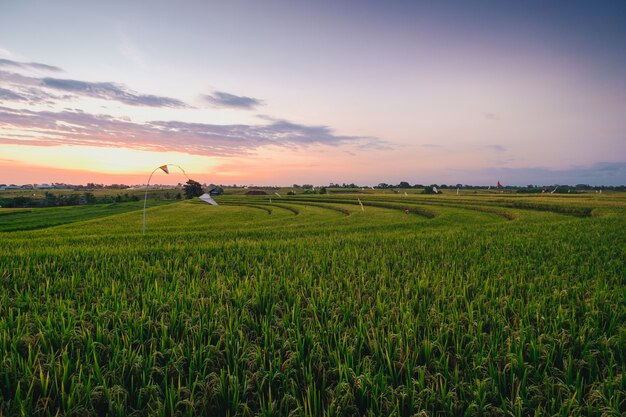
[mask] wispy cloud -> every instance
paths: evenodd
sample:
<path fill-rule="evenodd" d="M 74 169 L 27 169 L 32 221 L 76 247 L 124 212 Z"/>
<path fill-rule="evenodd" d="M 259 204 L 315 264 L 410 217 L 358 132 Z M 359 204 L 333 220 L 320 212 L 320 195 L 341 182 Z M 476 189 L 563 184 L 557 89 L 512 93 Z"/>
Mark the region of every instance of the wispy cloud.
<path fill-rule="evenodd" d="M 22 76 L 18 74 L 13 74 L 0 71 L 0 80 L 8 88 L 0 87 L 0 102 L 18 102 L 30 104 L 52 104 L 60 100 L 69 98 L 66 96 L 59 96 L 45 91 L 35 84 L 36 79 L 29 77 Z"/>
<path fill-rule="evenodd" d="M 210 95 L 204 95 L 202 96 L 207 102 L 216 107 L 226 107 L 244 109 L 253 109 L 259 106 L 263 105 L 263 101 L 255 98 L 244 96 L 240 96 L 220 91 L 216 91 Z"/>
<path fill-rule="evenodd" d="M 2 88 L 0 88 L 0 101 L 22 101 L 26 98 L 10 90 Z"/>
<path fill-rule="evenodd" d="M 189 108 L 190 106 L 180 100 L 174 98 L 138 93 L 121 84 L 110 82 L 87 82 L 78 80 L 47 77 L 43 78 L 0 70 L 0 79 L 5 90 L 10 89 L 15 94 L 22 97 L 22 99 L 31 103 L 39 103 L 51 100 L 70 100 L 77 97 L 83 96 L 115 101 L 134 106 L 174 108 Z M 66 93 L 60 96 L 52 93 L 53 91 Z M 15 96 L 11 94 L 12 100 L 18 100 Z M 7 92 L 4 99 L 9 99 Z"/>
<path fill-rule="evenodd" d="M 57 112 L 22 110 L 0 107 L 0 143 L 46 146 L 67 145 L 81 145 L 123 147 L 138 149 L 162 151 L 183 151 L 191 154 L 229 156 L 249 154 L 262 147 L 271 146 L 294 149 L 307 147 L 312 145 L 343 146 L 371 149 L 383 147 L 387 144 L 377 138 L 335 135 L 331 129 L 325 126 L 309 126 L 281 120 L 275 120 L 263 125 L 221 125 L 175 121 L 156 121 L 144 123 L 138 123 L 105 115 L 95 115 L 79 111 L 67 111 Z M 27 132 L 18 135 L 3 133 L 18 131 Z"/>
<path fill-rule="evenodd" d="M 0 67 L 9 67 L 21 69 L 30 69 L 47 71 L 54 72 L 60 72 L 63 70 L 58 67 L 40 63 L 32 62 L 21 62 L 8 59 L 0 59 Z"/>
<path fill-rule="evenodd" d="M 86 96 L 108 100 L 115 100 L 133 106 L 163 107 L 176 108 L 185 108 L 190 106 L 179 100 L 172 98 L 153 95 L 140 94 L 131 90 L 120 84 L 109 82 L 88 82 L 76 80 L 52 78 L 46 77 L 41 80 L 43 86 L 49 88 Z"/>
<path fill-rule="evenodd" d="M 78 110 L 56 110 L 67 102 L 80 97 L 89 97 L 120 102 L 132 106 L 175 108 L 190 108 L 182 101 L 174 98 L 138 93 L 122 84 L 111 82 L 91 82 L 66 78 L 40 77 L 0 70 L 0 101 L 5 103 L 5 107 L 0 107 L 0 143 L 43 146 L 74 145 L 113 147 L 162 151 L 180 151 L 192 154 L 230 156 L 249 154 L 262 147 L 272 146 L 290 149 L 299 149 L 318 145 L 342 147 L 341 151 L 353 151 L 391 148 L 388 143 L 375 137 L 339 135 L 326 125 L 307 125 L 260 115 L 261 122 L 257 124 L 234 124 L 226 125 L 188 122 L 175 120 L 150 121 L 142 123 L 133 122 L 128 118 L 94 114 Z M 259 99 L 217 91 L 204 99 L 216 106 L 248 109 L 252 109 L 264 103 Z M 32 109 L 19 109 L 10 107 L 11 102 L 23 104 L 51 104 L 55 110 L 44 111 Z"/>
<path fill-rule="evenodd" d="M 498 144 L 488 144 L 490 145 L 486 145 L 486 148 L 493 150 L 497 152 L 505 152 L 506 150 L 507 149 L 503 146 Z"/>

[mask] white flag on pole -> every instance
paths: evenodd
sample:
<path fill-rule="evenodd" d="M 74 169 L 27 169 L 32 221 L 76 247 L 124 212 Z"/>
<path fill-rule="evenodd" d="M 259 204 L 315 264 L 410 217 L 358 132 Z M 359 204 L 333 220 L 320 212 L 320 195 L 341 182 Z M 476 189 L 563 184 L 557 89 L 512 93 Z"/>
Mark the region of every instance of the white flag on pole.
<path fill-rule="evenodd" d="M 201 200 L 215 206 L 216 206 L 219 204 L 210 196 L 211 195 L 206 193 L 199 197 L 200 199 Z"/>

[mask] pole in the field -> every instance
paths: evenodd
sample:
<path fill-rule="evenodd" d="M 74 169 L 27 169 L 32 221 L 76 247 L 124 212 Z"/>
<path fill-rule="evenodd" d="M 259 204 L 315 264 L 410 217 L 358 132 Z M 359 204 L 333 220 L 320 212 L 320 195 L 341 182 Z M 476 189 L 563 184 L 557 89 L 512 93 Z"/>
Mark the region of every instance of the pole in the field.
<path fill-rule="evenodd" d="M 146 214 L 147 196 L 150 182 L 153 175 L 159 168 L 167 174 L 169 174 L 168 166 L 174 166 L 180 169 L 189 180 L 189 178 L 184 170 L 179 165 L 175 164 L 165 164 L 154 169 L 150 175 L 148 181 L 146 185 L 144 200 L 143 215 L 143 228 L 142 233 L 145 237 L 146 229 Z"/>

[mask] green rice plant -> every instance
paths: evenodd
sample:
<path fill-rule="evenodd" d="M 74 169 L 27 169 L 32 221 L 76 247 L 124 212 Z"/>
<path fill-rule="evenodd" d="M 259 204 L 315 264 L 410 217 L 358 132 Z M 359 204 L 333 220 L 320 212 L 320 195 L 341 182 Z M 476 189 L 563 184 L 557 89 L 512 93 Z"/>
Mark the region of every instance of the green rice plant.
<path fill-rule="evenodd" d="M 220 196 L 218 207 L 186 201 L 149 208 L 147 236 L 141 236 L 141 211 L 97 209 L 88 214 L 75 207 L 60 215 L 56 208 L 0 216 L 0 307 L 0 415 L 62 415 L 313 415 L 317 416 L 370 415 L 620 415 L 626 413 L 626 243 L 623 232 L 626 221 L 626 197 L 613 195 L 603 199 L 582 195 L 564 197 L 417 195 L 405 197 L 370 193 L 357 195 L 292 196 L 271 200 L 266 197 Z"/>

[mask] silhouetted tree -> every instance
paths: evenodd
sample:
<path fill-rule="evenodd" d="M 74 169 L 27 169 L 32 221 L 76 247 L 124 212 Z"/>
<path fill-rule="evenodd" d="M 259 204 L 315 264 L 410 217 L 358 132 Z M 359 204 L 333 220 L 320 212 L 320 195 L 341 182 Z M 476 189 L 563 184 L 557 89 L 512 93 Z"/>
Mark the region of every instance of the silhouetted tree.
<path fill-rule="evenodd" d="M 189 179 L 183 187 L 186 199 L 190 199 L 194 197 L 198 197 L 202 195 L 204 193 L 203 191 L 202 186 L 199 182 Z"/>

